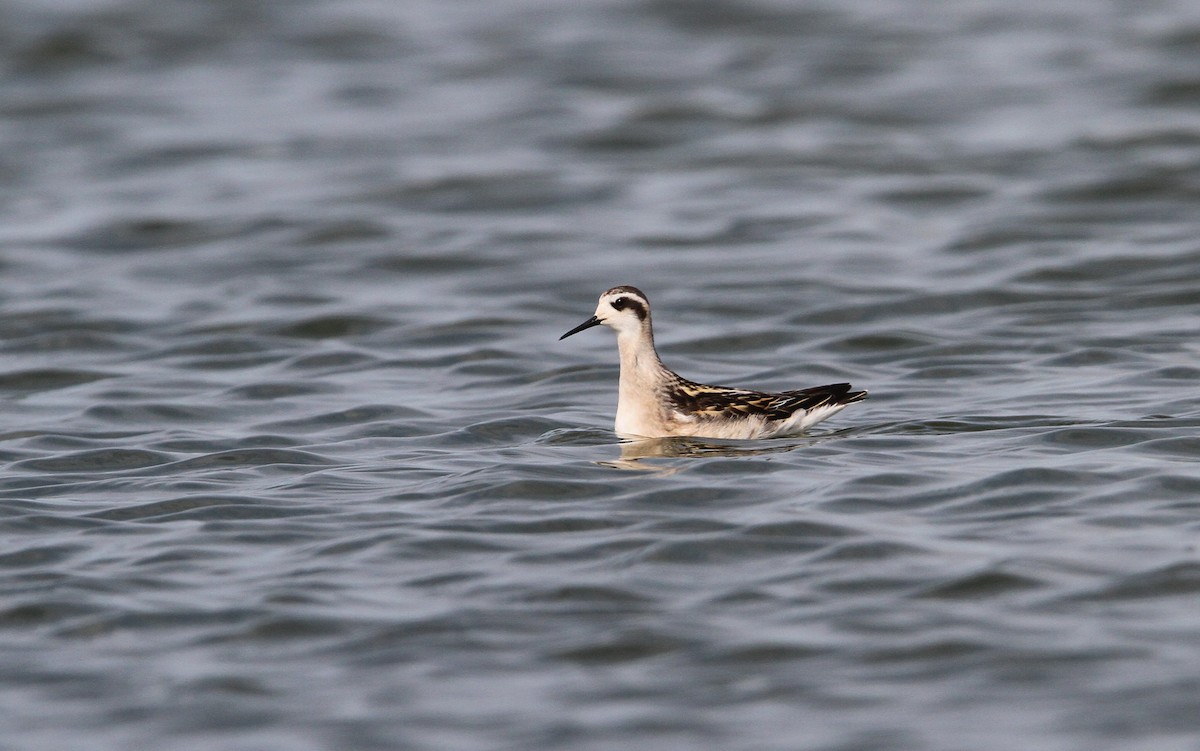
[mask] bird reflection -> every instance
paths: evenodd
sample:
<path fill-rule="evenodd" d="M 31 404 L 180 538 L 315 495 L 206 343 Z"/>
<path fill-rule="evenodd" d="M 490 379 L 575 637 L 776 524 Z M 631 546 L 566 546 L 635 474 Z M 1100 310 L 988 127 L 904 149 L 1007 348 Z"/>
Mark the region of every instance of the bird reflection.
<path fill-rule="evenodd" d="M 798 447 L 813 444 L 814 440 L 778 442 L 772 441 L 756 441 L 752 442 L 731 440 L 726 442 L 716 440 L 676 436 L 625 441 L 620 444 L 621 456 L 616 460 L 597 462 L 601 465 L 626 470 L 653 472 L 663 474 L 672 474 L 684 468 L 684 464 L 666 465 L 645 461 L 654 459 L 729 457 L 734 458 L 786 452 Z"/>

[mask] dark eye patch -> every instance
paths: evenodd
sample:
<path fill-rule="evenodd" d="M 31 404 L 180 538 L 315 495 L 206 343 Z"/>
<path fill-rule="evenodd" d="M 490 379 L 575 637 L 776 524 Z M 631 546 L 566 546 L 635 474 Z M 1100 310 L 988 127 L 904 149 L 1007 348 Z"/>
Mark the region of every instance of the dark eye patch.
<path fill-rule="evenodd" d="M 632 310 L 639 320 L 645 320 L 647 316 L 647 309 L 640 301 L 622 296 L 612 301 L 610 304 L 614 309 L 620 311 L 628 308 Z"/>

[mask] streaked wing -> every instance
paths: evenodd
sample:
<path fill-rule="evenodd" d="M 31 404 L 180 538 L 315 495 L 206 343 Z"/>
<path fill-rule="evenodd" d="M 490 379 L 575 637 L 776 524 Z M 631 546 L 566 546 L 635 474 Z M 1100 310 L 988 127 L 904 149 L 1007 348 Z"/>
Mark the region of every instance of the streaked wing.
<path fill-rule="evenodd" d="M 835 384 L 779 393 L 769 393 L 741 389 L 703 385 L 680 379 L 670 386 L 668 395 L 673 405 L 681 412 L 703 418 L 729 418 L 757 416 L 770 420 L 785 420 L 800 410 L 807 411 L 825 406 L 859 400 L 866 395 L 862 392 L 848 393 L 850 384 Z"/>
<path fill-rule="evenodd" d="M 671 386 L 668 396 L 672 403 L 680 412 L 702 418 L 732 418 L 758 416 L 768 419 L 785 419 L 795 410 L 787 408 L 793 398 L 783 394 L 773 394 L 748 390 L 704 385 L 681 380 Z"/>

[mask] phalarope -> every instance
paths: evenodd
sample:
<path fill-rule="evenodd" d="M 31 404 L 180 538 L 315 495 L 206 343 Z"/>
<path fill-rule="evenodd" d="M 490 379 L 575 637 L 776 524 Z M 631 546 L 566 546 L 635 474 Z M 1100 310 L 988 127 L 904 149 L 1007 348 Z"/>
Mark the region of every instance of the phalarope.
<path fill-rule="evenodd" d="M 850 404 L 867 398 L 867 391 L 852 391 L 849 383 L 843 383 L 775 393 L 700 384 L 683 378 L 663 365 L 654 346 L 649 302 L 645 294 L 633 286 L 617 286 L 601 294 L 594 316 L 562 335 L 560 340 L 597 325 L 606 325 L 616 331 L 620 358 L 619 396 L 614 429 L 619 435 L 646 438 L 673 436 L 740 439 L 763 438 L 797 433 L 831 416 Z"/>

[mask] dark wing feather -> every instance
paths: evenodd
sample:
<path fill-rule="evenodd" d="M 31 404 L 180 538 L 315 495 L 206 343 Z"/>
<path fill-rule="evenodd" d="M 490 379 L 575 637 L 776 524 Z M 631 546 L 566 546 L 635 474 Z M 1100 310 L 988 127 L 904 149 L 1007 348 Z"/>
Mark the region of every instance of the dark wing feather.
<path fill-rule="evenodd" d="M 785 420 L 799 410 L 809 410 L 825 406 L 850 403 L 867 397 L 865 391 L 850 392 L 850 384 L 835 384 L 779 393 L 771 393 L 698 384 L 681 378 L 671 384 L 668 396 L 673 404 L 679 411 L 701 417 L 731 417 L 760 416 L 769 420 Z"/>
<path fill-rule="evenodd" d="M 809 410 L 821 407 L 848 404 L 862 400 L 867 397 L 867 390 L 851 391 L 852 386 L 848 383 L 840 383 L 783 392 L 783 395 L 793 398 L 795 406 L 790 410 L 802 409 Z"/>

